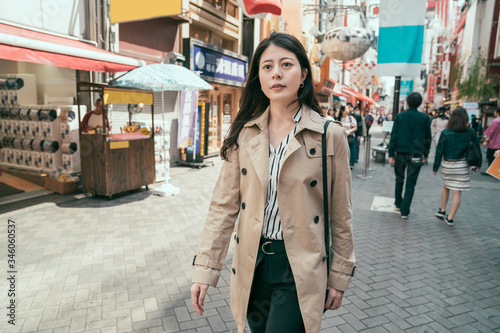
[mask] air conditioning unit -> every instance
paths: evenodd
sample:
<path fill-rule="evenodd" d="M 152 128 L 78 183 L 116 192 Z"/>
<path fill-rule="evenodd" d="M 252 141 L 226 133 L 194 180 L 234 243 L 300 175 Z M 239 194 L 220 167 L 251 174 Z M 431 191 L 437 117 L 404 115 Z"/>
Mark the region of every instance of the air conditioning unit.
<path fill-rule="evenodd" d="M 0 74 L 0 91 L 2 92 L 1 107 L 9 107 L 18 105 L 37 104 L 37 96 L 36 77 L 32 74 Z M 6 84 L 12 82 L 15 84 Z"/>

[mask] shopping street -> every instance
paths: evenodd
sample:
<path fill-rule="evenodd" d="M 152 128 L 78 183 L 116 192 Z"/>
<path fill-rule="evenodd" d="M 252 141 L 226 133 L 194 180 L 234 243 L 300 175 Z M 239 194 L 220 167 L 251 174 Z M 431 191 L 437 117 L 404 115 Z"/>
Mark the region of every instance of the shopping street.
<path fill-rule="evenodd" d="M 189 293 L 193 256 L 197 248 L 211 194 L 221 166 L 219 159 L 213 158 L 216 166 L 199 169 L 176 167 L 171 170 L 171 183 L 180 188 L 180 195 L 159 198 L 144 190 L 121 196 L 114 199 L 52 195 L 0 207 L 0 242 L 5 258 L 0 265 L 3 277 L 11 270 L 7 266 L 7 219 L 15 220 L 16 248 L 15 260 L 16 292 L 15 326 L 8 324 L 9 316 L 1 316 L 0 330 L 6 332 L 235 332 L 235 325 L 229 307 L 229 285 L 232 251 L 230 250 L 217 288 L 210 288 L 204 317 L 199 317 L 192 308 Z M 375 197 L 392 198 L 394 175 L 391 167 L 371 161 L 370 179 L 360 179 L 363 151 L 353 173 L 354 230 L 357 270 L 340 310 L 327 313 L 322 323 L 322 332 L 499 332 L 500 325 L 500 227 L 498 223 L 500 182 L 491 177 L 476 173 L 472 175 L 472 191 L 465 192 L 452 228 L 433 215 L 439 205 L 441 179 L 433 176 L 430 164 L 423 167 L 419 178 L 409 220 L 402 220 L 397 212 L 384 212 L 384 204 L 371 208 Z M 3 309 L 7 314 L 9 281 L 3 278 L 0 284 L 0 299 Z M 372 148 L 382 140 L 381 127 L 373 126 Z"/>

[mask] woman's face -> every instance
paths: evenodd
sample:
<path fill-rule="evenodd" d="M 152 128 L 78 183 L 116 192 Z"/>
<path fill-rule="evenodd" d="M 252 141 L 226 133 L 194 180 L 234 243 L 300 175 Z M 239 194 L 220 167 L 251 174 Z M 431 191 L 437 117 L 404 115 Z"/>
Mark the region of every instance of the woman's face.
<path fill-rule="evenodd" d="M 307 69 L 303 72 L 299 62 L 294 53 L 271 43 L 266 50 L 262 53 L 259 64 L 259 78 L 263 93 L 272 101 L 277 101 L 289 103 L 297 99 L 298 91 L 301 84 L 305 79 L 307 74 Z"/>

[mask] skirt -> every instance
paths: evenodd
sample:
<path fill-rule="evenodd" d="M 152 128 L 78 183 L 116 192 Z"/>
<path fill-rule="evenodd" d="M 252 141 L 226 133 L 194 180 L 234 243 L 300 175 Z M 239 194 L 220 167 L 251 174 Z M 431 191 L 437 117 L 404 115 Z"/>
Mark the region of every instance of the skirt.
<path fill-rule="evenodd" d="M 443 160 L 441 173 L 444 186 L 449 190 L 458 191 L 470 190 L 471 187 L 470 182 L 470 168 L 467 163 L 466 158 L 461 160 L 453 161 L 447 161 Z"/>

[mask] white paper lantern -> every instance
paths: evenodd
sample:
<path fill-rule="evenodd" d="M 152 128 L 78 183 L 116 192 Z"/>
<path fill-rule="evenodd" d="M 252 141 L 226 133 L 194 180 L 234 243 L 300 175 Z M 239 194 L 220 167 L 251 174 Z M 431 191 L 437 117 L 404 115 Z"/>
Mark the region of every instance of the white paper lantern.
<path fill-rule="evenodd" d="M 360 57 L 368 50 L 372 43 L 371 34 L 366 29 L 357 27 L 339 27 L 328 31 L 325 35 L 321 45 L 322 51 L 325 55 L 333 59 L 347 61 L 355 59 Z"/>

